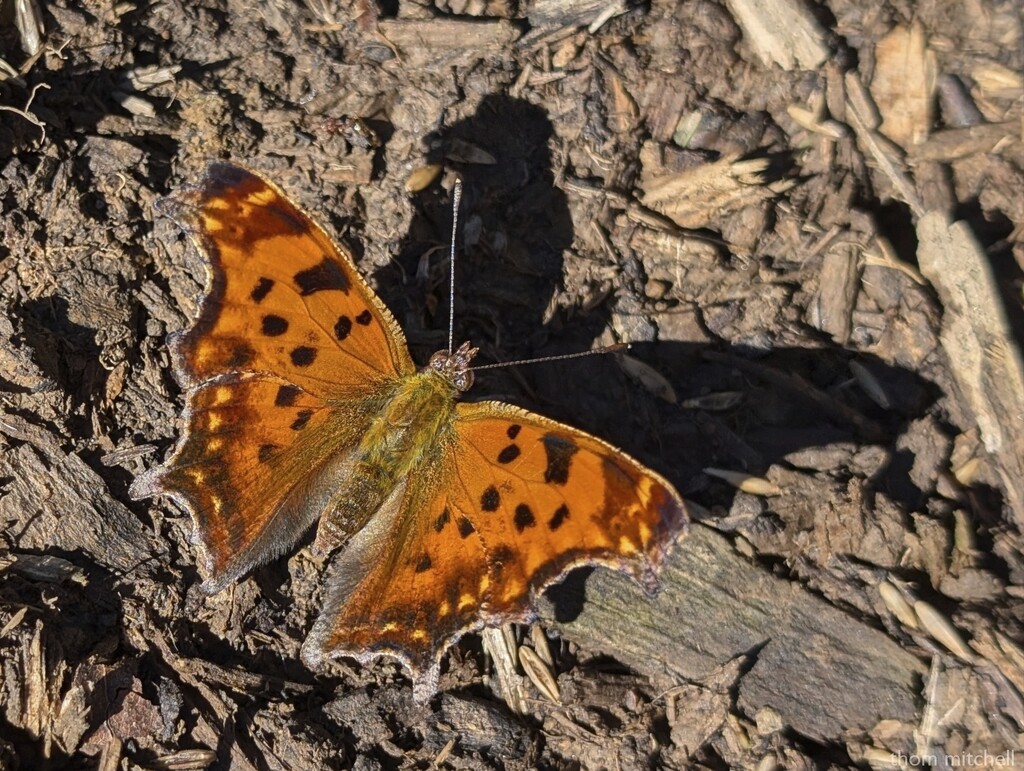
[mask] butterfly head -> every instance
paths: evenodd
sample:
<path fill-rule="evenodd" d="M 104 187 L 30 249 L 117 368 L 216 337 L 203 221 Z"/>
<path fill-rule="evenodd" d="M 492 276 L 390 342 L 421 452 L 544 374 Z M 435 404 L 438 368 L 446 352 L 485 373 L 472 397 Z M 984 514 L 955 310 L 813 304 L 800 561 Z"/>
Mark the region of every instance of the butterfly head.
<path fill-rule="evenodd" d="M 432 356 L 427 368 L 432 371 L 442 375 L 458 392 L 465 392 L 473 385 L 474 377 L 469 365 L 478 351 L 478 348 L 471 348 L 469 342 L 464 342 L 454 353 L 447 350 L 439 351 Z"/>

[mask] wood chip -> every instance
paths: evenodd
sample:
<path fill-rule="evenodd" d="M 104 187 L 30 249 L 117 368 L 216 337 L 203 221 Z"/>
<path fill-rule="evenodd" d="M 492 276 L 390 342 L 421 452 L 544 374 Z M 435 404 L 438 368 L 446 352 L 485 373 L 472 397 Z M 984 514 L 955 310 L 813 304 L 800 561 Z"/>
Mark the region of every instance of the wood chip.
<path fill-rule="evenodd" d="M 599 22 L 603 24 L 610 18 L 627 10 L 627 4 L 622 0 L 537 0 L 528 4 L 527 9 L 528 18 L 531 26 L 542 29 L 571 28 L 594 25 Z"/>
<path fill-rule="evenodd" d="M 520 36 L 518 29 L 508 20 L 471 21 L 451 19 L 433 18 L 428 20 L 414 19 L 383 19 L 378 24 L 381 34 L 399 53 L 406 68 L 453 66 L 486 57 L 491 54 L 498 54 L 517 41 Z"/>
<path fill-rule="evenodd" d="M 744 34 L 744 38 L 764 64 L 777 64 L 785 70 L 805 69 L 812 70 L 818 68 L 829 56 L 830 52 L 826 43 L 827 35 L 808 6 L 800 0 L 727 0 L 726 4 Z"/>
<path fill-rule="evenodd" d="M 937 79 L 937 66 L 934 52 L 928 49 L 923 25 L 916 19 L 910 27 L 897 26 L 877 44 L 875 51 L 876 61 L 875 72 L 871 84 L 871 92 L 883 118 L 880 131 L 903 148 L 907 149 L 927 139 L 933 120 L 934 98 Z"/>
<path fill-rule="evenodd" d="M 902 149 L 875 129 L 879 124 L 878 109 L 866 88 L 855 73 L 848 73 L 846 80 L 849 110 L 848 115 L 850 122 L 865 153 L 873 159 L 877 167 L 890 181 L 898 197 L 911 208 L 916 217 L 925 214 L 925 208 L 917 191 L 905 168 Z"/>
<path fill-rule="evenodd" d="M 910 148 L 908 152 L 908 160 L 913 163 L 932 161 L 948 162 L 978 154 L 983 154 L 1021 144 L 1021 126 L 1019 122 L 1008 121 L 1001 123 L 972 126 L 964 128 L 948 129 L 931 134 L 926 140 Z"/>
<path fill-rule="evenodd" d="M 201 771 L 213 765 L 217 759 L 216 753 L 208 749 L 188 749 L 165 755 L 160 755 L 151 763 L 151 767 L 160 771 Z"/>
<path fill-rule="evenodd" d="M 635 130 L 638 115 L 638 108 L 636 102 L 627 89 L 622 77 L 610 67 L 604 67 L 601 71 L 606 88 L 609 93 L 608 122 L 612 131 L 621 134 L 629 133 Z"/>
<path fill-rule="evenodd" d="M 448 759 L 457 743 L 457 739 L 453 737 L 453 738 L 449 740 L 433 760 L 432 764 L 432 768 L 441 768 Z"/>
<path fill-rule="evenodd" d="M 516 672 L 515 658 L 517 651 L 516 645 L 510 646 L 504 633 L 501 628 L 486 627 L 480 632 L 485 651 L 489 654 L 494 665 L 495 676 L 498 682 L 498 690 L 511 711 L 516 714 L 525 714 L 527 710 L 526 703 L 526 696 L 520 676 Z"/>
<path fill-rule="evenodd" d="M 995 467 L 1007 492 L 1007 505 L 1019 524 L 1024 524 L 1024 431 L 1020 430 L 1024 416 L 1024 365 L 1002 303 L 1002 296 L 988 256 L 976 239 L 969 225 L 964 222 L 951 222 L 943 212 L 929 212 L 918 224 L 918 260 L 922 273 L 933 283 L 945 309 L 940 339 L 957 382 L 978 426 L 985 448 L 1001 460 Z"/>
<path fill-rule="evenodd" d="M 854 247 L 847 245 L 839 245 L 828 250 L 823 259 L 816 305 L 816 326 L 829 334 L 839 344 L 845 346 L 849 341 L 852 330 L 852 314 L 856 303 L 860 285 L 860 274 L 857 252 Z"/>
<path fill-rule="evenodd" d="M 983 61 L 974 65 L 971 69 L 971 77 L 975 82 L 983 95 L 987 98 L 1004 98 L 1014 100 L 1019 99 L 1024 87 L 1024 74 L 1017 70 L 1012 69 L 1001 63 L 990 61 Z"/>
<path fill-rule="evenodd" d="M 18 627 L 24 619 L 28 609 L 27 607 L 23 607 L 14 613 L 0 631 L 0 638 L 4 638 L 8 636 L 10 632 Z"/>

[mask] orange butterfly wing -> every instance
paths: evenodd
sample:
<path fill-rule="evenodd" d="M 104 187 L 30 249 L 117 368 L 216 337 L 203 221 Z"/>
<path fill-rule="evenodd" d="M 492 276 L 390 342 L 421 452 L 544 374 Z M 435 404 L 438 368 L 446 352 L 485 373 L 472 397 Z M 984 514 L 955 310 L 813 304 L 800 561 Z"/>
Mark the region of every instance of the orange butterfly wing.
<path fill-rule="evenodd" d="M 161 208 L 184 225 L 210 260 L 209 290 L 194 326 L 171 341 L 177 372 L 187 386 L 227 372 L 257 372 L 275 375 L 327 400 L 360 397 L 379 384 L 415 370 L 400 328 L 387 308 L 367 286 L 349 254 L 267 179 L 232 164 L 211 164 L 202 183 L 161 201 Z"/>
<path fill-rule="evenodd" d="M 602 563 L 632 575 L 651 593 L 658 586 L 653 570 L 688 523 L 684 502 L 667 481 L 608 444 L 585 433 L 504 403 L 458 404 L 452 429 L 421 469 L 414 472 L 367 528 L 355 536 L 334 564 L 327 580 L 327 603 L 302 652 L 307 663 L 314 667 L 326 656 L 349 655 L 364 661 L 381 654 L 397 657 L 411 669 L 418 700 L 435 692 L 441 657 L 446 648 L 468 630 L 534 617 L 534 597 L 574 567 Z"/>
<path fill-rule="evenodd" d="M 623 571 L 639 581 L 650 594 L 657 590 L 655 570 L 688 521 L 684 502 L 669 482 L 606 442 L 588 434 L 511 405 L 495 402 L 459 404 L 457 408 L 460 455 L 455 466 L 460 494 L 454 501 L 459 508 L 474 507 L 476 528 L 487 547 L 491 582 L 487 611 L 495 616 L 531 617 L 534 596 L 576 566 L 600 564 Z"/>
<path fill-rule="evenodd" d="M 130 492 L 135 499 L 166 493 L 188 507 L 210 577 L 204 588 L 212 593 L 294 544 L 330 503 L 332 490 L 351 468 L 353 450 L 378 410 L 383 392 L 401 377 L 415 371 L 399 326 L 357 271 L 352 258 L 270 182 L 240 167 L 220 163 L 211 165 L 202 184 L 164 200 L 163 209 L 177 218 L 210 260 L 209 289 L 194 327 L 170 340 L 178 379 L 187 389 L 186 430 L 170 460 L 138 477 Z"/>

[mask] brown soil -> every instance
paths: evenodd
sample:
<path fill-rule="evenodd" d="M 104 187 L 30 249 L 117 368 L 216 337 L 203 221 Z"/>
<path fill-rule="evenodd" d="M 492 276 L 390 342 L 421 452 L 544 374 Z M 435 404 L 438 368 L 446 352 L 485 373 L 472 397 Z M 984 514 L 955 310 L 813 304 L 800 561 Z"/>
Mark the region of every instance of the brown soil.
<path fill-rule="evenodd" d="M 507 768 L 850 767 L 944 753 L 978 759 L 1019 748 L 1024 727 L 1024 583 L 1020 351 L 1024 257 L 1023 24 L 1014 2 L 869 4 L 832 0 L 808 9 L 794 0 L 631 4 L 573 2 L 412 4 L 260 2 L 57 3 L 42 4 L 0 3 L 0 182 L 4 234 L 0 256 L 0 769 L 77 768 Z M 168 502 L 131 502 L 130 480 L 165 456 L 180 429 L 181 392 L 170 373 L 165 338 L 194 318 L 204 276 L 201 259 L 151 204 L 224 157 L 267 173 L 355 251 L 422 362 L 446 340 L 450 182 L 457 172 L 465 182 L 455 330 L 492 362 L 567 352 L 625 339 L 630 354 L 494 371 L 478 378 L 473 395 L 518 403 L 606 438 L 672 479 L 702 524 L 675 551 L 656 601 L 604 570 L 579 571 L 545 597 L 540 636 L 551 649 L 560 705 L 519 674 L 501 685 L 477 634 L 450 650 L 438 697 L 418 706 L 398 665 L 343 663 L 315 676 L 297 656 L 315 613 L 319 575 L 306 551 L 274 562 L 216 598 L 200 598 L 188 517 Z M 357 117 L 380 138 L 376 148 L 344 119 Z M 515 644 L 544 648 L 528 628 L 516 627 Z M 714 468 L 751 476 L 738 490 Z"/>

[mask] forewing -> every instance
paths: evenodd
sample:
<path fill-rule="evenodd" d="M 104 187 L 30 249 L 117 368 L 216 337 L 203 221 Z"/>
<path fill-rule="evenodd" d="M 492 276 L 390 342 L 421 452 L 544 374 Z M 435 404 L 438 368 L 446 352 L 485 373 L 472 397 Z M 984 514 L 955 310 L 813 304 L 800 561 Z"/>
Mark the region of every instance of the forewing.
<path fill-rule="evenodd" d="M 414 371 L 401 329 L 360 275 L 348 251 L 336 243 L 272 183 L 251 171 L 226 163 L 214 163 L 198 187 L 187 188 L 162 201 L 160 207 L 183 225 L 210 260 L 209 290 L 194 326 L 173 341 L 172 349 L 179 378 L 186 388 L 226 372 L 259 372 L 277 376 L 327 400 L 348 399 L 374 390 L 380 383 Z"/>

